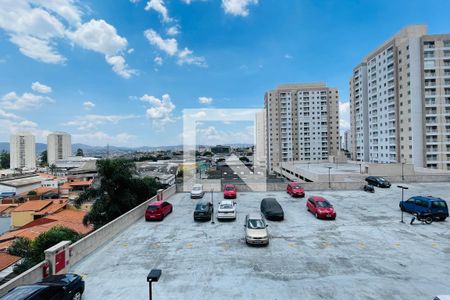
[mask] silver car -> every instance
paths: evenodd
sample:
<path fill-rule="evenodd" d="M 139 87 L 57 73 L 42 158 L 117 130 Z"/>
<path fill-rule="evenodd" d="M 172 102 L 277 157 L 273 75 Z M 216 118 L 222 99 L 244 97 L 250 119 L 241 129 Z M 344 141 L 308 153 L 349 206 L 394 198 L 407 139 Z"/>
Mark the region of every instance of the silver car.
<path fill-rule="evenodd" d="M 204 193 L 203 186 L 200 184 L 195 184 L 192 189 L 190 193 L 190 197 L 193 199 L 194 198 L 201 198 L 203 197 L 205 192 Z"/>
<path fill-rule="evenodd" d="M 247 244 L 252 244 L 265 245 L 269 244 L 269 233 L 267 229 L 268 225 L 267 225 L 263 216 L 259 213 L 253 213 L 247 215 L 245 219 L 245 239 Z"/>

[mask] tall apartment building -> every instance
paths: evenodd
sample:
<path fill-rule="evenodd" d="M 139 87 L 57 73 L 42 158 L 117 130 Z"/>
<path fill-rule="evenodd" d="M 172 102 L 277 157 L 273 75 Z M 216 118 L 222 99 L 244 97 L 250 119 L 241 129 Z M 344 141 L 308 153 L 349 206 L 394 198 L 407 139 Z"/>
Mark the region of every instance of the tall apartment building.
<path fill-rule="evenodd" d="M 427 35 L 427 28 L 424 24 L 406 27 L 367 56 L 353 71 L 353 75 L 350 82 L 351 130 L 353 156 L 357 160 L 379 163 L 396 163 L 401 162 L 412 163 L 416 166 L 450 170 L 450 35 Z"/>
<path fill-rule="evenodd" d="M 328 156 L 337 154 L 339 149 L 339 97 L 337 89 L 329 88 L 324 83 L 312 83 L 310 84 L 286 84 L 278 86 L 275 90 L 268 91 L 265 95 L 265 100 L 267 139 L 267 167 L 270 172 L 283 161 L 316 161 L 328 159 Z"/>
<path fill-rule="evenodd" d="M 19 133 L 10 135 L 10 169 L 36 169 L 36 154 L 35 137 L 30 133 Z"/>
<path fill-rule="evenodd" d="M 266 114 L 265 110 L 261 110 L 261 111 L 256 113 L 255 120 L 255 150 L 254 159 L 255 165 L 261 166 L 265 166 L 266 162 L 266 136 L 267 138 L 266 131 Z"/>
<path fill-rule="evenodd" d="M 67 133 L 63 132 L 55 132 L 48 135 L 47 140 L 47 160 L 49 165 L 54 164 L 56 160 L 66 159 L 72 155 L 71 135 Z"/>

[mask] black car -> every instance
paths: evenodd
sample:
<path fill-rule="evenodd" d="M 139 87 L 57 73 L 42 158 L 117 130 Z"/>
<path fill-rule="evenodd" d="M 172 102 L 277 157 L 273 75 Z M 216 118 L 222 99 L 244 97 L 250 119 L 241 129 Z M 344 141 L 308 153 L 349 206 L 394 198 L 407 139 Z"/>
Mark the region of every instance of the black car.
<path fill-rule="evenodd" d="M 387 180 L 382 177 L 376 176 L 370 176 L 365 179 L 365 181 L 370 185 L 375 186 L 383 188 L 389 188 L 391 187 L 391 183 Z"/>
<path fill-rule="evenodd" d="M 211 220 L 211 218 L 213 214 L 213 206 L 211 202 L 205 201 L 200 201 L 196 204 L 193 216 L 195 221 L 202 220 Z"/>
<path fill-rule="evenodd" d="M 363 190 L 369 192 L 374 193 L 375 191 L 374 187 L 371 185 L 364 185 Z"/>
<path fill-rule="evenodd" d="M 2 297 L 0 299 L 3 300 L 39 300 L 43 299 L 54 300 L 80 300 L 84 291 L 85 284 L 80 275 L 69 273 L 67 274 L 50 276 L 37 283 L 29 285 L 23 285 L 15 287 Z"/>
<path fill-rule="evenodd" d="M 271 220 L 283 220 L 284 218 L 284 212 L 281 206 L 277 201 L 275 198 L 264 198 L 261 202 L 260 208 L 262 213 L 266 219 Z"/>

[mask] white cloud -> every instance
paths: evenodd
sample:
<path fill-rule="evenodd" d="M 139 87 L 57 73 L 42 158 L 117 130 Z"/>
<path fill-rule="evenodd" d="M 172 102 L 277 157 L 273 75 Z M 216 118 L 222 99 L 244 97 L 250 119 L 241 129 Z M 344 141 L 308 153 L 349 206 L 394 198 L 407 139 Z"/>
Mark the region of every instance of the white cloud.
<path fill-rule="evenodd" d="M 285 59 L 292 59 L 293 58 L 290 54 L 286 53 L 284 56 Z"/>
<path fill-rule="evenodd" d="M 46 96 L 38 95 L 31 93 L 24 93 L 21 95 L 17 95 L 14 91 L 6 94 L 1 98 L 0 103 L 3 109 L 18 110 L 22 110 L 35 109 L 45 104 L 50 103 L 54 103 L 54 100 Z"/>
<path fill-rule="evenodd" d="M 95 107 L 95 104 L 93 102 L 89 101 L 85 101 L 83 104 L 84 109 L 89 110 Z"/>
<path fill-rule="evenodd" d="M 15 44 L 19 47 L 19 51 L 24 55 L 31 58 L 45 63 L 60 64 L 65 62 L 67 59 L 60 54 L 50 45 L 50 41 L 45 39 L 40 39 L 29 35 L 15 34 L 11 34 L 10 41 Z"/>
<path fill-rule="evenodd" d="M 250 5 L 254 5 L 258 4 L 258 0 L 222 0 L 222 6 L 225 12 L 225 13 L 230 14 L 236 16 L 241 16 L 243 17 L 248 16 L 249 12 L 248 7 Z"/>
<path fill-rule="evenodd" d="M 75 1 L 73 0 L 31 0 L 30 2 L 36 5 L 39 5 L 50 11 L 52 11 L 63 18 L 68 22 L 73 25 L 78 25 L 81 21 L 82 12 L 78 7 L 74 5 Z"/>
<path fill-rule="evenodd" d="M 187 48 L 183 48 L 185 49 L 183 50 L 178 53 L 178 57 L 177 64 L 182 65 L 186 64 L 199 66 L 202 67 L 207 67 L 207 65 L 204 57 L 194 56 L 192 51 Z"/>
<path fill-rule="evenodd" d="M 212 104 L 213 100 L 213 98 L 209 97 L 205 97 L 203 96 L 198 98 L 200 104 L 204 104 L 208 105 Z"/>
<path fill-rule="evenodd" d="M 131 48 L 127 50 L 128 55 L 129 54 L 132 54 L 134 52 L 134 48 Z"/>
<path fill-rule="evenodd" d="M 179 34 L 180 32 L 179 27 L 178 25 L 174 25 L 174 26 L 169 27 L 166 32 L 167 34 L 171 36 L 175 36 Z"/>
<path fill-rule="evenodd" d="M 138 74 L 136 70 L 132 69 L 127 65 L 123 56 L 119 55 L 114 56 L 110 56 L 106 55 L 105 58 L 108 64 L 112 65 L 113 67 L 112 66 L 113 71 L 124 78 L 128 79 L 129 78 L 133 75 L 134 75 Z"/>
<path fill-rule="evenodd" d="M 52 88 L 46 85 L 42 84 L 39 82 L 34 82 L 31 87 L 33 88 L 31 89 L 40 93 L 47 94 L 52 92 Z"/>
<path fill-rule="evenodd" d="M 62 124 L 65 126 L 74 126 L 81 130 L 91 130 L 97 128 L 97 126 L 105 124 L 117 124 L 121 121 L 139 118 L 139 116 L 133 115 L 104 115 L 88 114 L 90 115 L 80 116 L 72 120 Z"/>
<path fill-rule="evenodd" d="M 159 56 L 158 56 L 154 58 L 154 62 L 158 65 L 162 65 L 163 63 L 163 58 Z"/>
<path fill-rule="evenodd" d="M 339 109 L 340 125 L 340 129 L 341 131 L 345 131 L 350 129 L 350 103 L 348 102 L 340 102 L 339 105 Z"/>
<path fill-rule="evenodd" d="M 163 39 L 159 34 L 152 29 L 149 29 L 144 32 L 145 36 L 151 44 L 155 46 L 166 53 L 171 56 L 175 55 L 178 51 L 178 44 L 176 39 L 172 38 L 167 39 Z"/>
<path fill-rule="evenodd" d="M 226 126 L 222 127 L 218 129 L 214 126 L 208 126 L 206 127 L 198 126 L 196 130 L 196 143 L 199 144 L 211 145 L 220 144 L 239 143 L 254 144 L 254 126 L 247 126 L 238 131 L 234 130 L 230 127 L 230 129 L 226 129 Z"/>
<path fill-rule="evenodd" d="M 176 106 L 172 102 L 169 94 L 164 94 L 160 100 L 154 96 L 148 95 L 146 94 L 140 98 L 140 100 L 147 103 L 152 106 L 146 110 L 146 114 L 148 118 L 153 120 L 153 125 L 157 127 L 164 127 L 166 124 L 174 121 L 173 118 L 172 113 Z"/>
<path fill-rule="evenodd" d="M 146 5 L 145 8 L 145 10 L 154 10 L 160 14 L 161 15 L 164 22 L 169 22 L 173 20 L 169 17 L 169 16 L 167 8 L 166 8 L 163 0 L 149 0 Z"/>
<path fill-rule="evenodd" d="M 7 112 L 2 109 L 0 109 L 0 119 L 5 119 L 15 121 L 19 121 L 23 120 L 23 118 L 15 114 Z"/>

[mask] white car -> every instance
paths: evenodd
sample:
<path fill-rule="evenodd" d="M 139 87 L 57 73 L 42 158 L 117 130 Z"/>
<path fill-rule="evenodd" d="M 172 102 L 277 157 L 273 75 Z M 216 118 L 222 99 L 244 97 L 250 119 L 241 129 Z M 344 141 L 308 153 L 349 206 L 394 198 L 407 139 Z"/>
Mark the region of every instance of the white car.
<path fill-rule="evenodd" d="M 264 218 L 261 214 L 256 213 L 252 213 L 247 215 L 245 221 L 245 239 L 247 244 L 268 245 L 269 243 L 269 233 L 267 229 L 267 225 Z"/>
<path fill-rule="evenodd" d="M 236 218 L 236 202 L 235 202 L 231 200 L 222 200 L 219 204 L 217 212 L 217 219 L 230 219 L 235 220 Z"/>
<path fill-rule="evenodd" d="M 196 198 L 201 198 L 203 197 L 205 192 L 204 193 L 203 186 L 200 184 L 195 184 L 192 189 L 190 193 L 190 195 L 191 199 Z"/>

